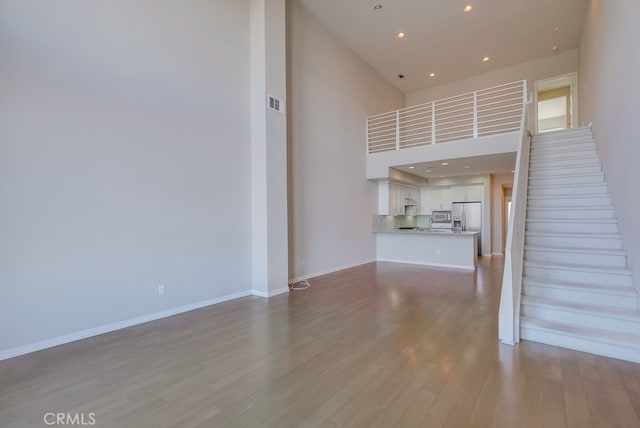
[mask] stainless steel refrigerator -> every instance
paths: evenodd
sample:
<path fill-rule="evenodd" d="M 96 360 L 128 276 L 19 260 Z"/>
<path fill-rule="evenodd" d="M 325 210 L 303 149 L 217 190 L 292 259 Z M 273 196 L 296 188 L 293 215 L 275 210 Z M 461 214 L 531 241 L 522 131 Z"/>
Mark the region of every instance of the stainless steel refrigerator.
<path fill-rule="evenodd" d="M 452 218 L 460 217 L 462 220 L 462 231 L 473 231 L 478 232 L 478 253 L 481 254 L 482 230 L 482 202 L 452 202 Z"/>

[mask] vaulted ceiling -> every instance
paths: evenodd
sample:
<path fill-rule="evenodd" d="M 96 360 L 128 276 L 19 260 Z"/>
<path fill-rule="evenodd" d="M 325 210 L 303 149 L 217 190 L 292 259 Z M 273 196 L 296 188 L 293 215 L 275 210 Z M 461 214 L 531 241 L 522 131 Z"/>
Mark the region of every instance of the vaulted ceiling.
<path fill-rule="evenodd" d="M 297 0 L 303 6 L 341 40 L 405 94 L 486 72 L 529 61 L 573 49 L 578 46 L 589 0 L 331 0 Z M 474 8 L 469 12 L 464 12 L 464 7 L 469 4 Z M 406 34 L 404 38 L 397 38 L 399 32 Z M 490 61 L 482 61 L 484 57 L 489 57 Z"/>

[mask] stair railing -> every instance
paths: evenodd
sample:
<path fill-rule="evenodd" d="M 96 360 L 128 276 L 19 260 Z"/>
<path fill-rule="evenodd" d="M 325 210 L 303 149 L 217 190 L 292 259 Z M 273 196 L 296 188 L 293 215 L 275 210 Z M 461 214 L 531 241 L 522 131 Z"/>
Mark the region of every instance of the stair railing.
<path fill-rule="evenodd" d="M 525 233 L 529 169 L 531 135 L 527 128 L 527 111 L 526 104 L 523 108 L 523 114 L 521 127 L 522 139 L 517 154 L 512 197 L 511 212 L 509 220 L 505 252 L 505 261 L 499 311 L 498 333 L 501 343 L 513 345 L 520 341 L 520 307 L 522 280 Z M 527 100 L 525 87 L 524 99 Z"/>

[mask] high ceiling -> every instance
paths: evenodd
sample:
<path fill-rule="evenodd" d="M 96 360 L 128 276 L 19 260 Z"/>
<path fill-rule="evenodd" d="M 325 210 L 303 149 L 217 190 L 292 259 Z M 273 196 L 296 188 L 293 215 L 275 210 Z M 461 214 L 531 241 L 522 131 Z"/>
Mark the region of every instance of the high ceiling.
<path fill-rule="evenodd" d="M 464 78 L 577 48 L 589 0 L 329 0 L 298 0 L 304 7 L 346 44 L 402 92 L 409 93 Z M 465 13 L 463 8 L 468 4 L 473 5 L 473 11 Z M 407 35 L 401 39 L 396 37 L 400 31 Z M 487 55 L 491 61 L 481 61 Z M 429 77 L 429 73 L 435 73 L 435 77 Z M 405 75 L 401 80 L 399 74 Z"/>

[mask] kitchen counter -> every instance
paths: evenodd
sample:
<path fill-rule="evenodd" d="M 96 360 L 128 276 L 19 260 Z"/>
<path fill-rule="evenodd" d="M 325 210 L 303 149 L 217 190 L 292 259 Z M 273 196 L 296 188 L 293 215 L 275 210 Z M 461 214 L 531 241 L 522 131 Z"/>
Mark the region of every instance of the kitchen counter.
<path fill-rule="evenodd" d="M 399 229 L 383 231 L 377 231 L 373 233 L 387 233 L 410 234 L 419 234 L 436 235 L 459 236 L 465 236 L 476 235 L 480 232 L 469 232 L 465 231 L 459 232 L 455 232 L 448 230 L 437 231 L 420 228 L 413 229 Z"/>
<path fill-rule="evenodd" d="M 418 264 L 431 266 L 471 270 L 475 270 L 477 265 L 478 243 L 478 232 L 458 232 L 448 231 L 438 232 L 426 229 L 417 228 L 406 230 L 399 230 L 375 231 L 378 261 Z"/>

